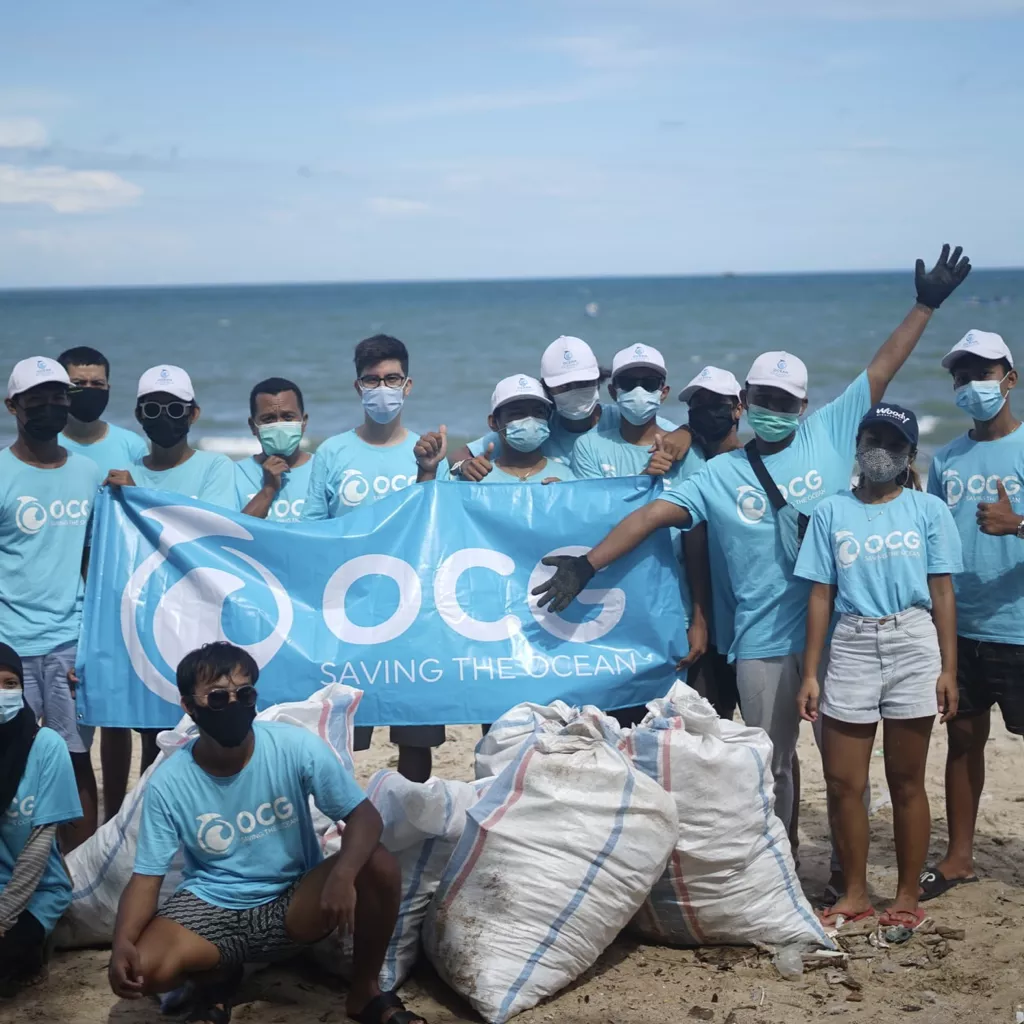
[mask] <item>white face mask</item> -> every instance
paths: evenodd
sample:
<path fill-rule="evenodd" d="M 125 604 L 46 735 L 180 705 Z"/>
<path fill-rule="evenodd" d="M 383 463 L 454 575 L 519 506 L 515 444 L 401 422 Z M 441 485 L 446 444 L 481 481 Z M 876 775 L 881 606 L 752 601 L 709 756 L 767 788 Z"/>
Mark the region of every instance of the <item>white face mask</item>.
<path fill-rule="evenodd" d="M 579 388 L 554 396 L 555 405 L 559 414 L 566 419 L 577 421 L 588 418 L 598 404 L 599 396 L 598 383 L 589 387 Z"/>

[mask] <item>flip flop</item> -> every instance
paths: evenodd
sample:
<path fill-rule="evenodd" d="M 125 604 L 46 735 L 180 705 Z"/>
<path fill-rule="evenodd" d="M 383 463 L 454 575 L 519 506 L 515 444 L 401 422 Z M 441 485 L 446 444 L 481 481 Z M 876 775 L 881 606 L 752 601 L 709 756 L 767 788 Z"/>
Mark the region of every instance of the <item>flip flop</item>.
<path fill-rule="evenodd" d="M 834 908 L 825 908 L 817 912 L 818 919 L 824 926 L 839 929 L 848 924 L 852 924 L 875 917 L 877 911 L 872 906 L 865 910 L 852 915 L 847 915 L 840 912 L 836 912 Z"/>
<path fill-rule="evenodd" d="M 937 898 L 952 889 L 959 886 L 977 882 L 979 877 L 975 875 L 964 878 L 946 878 L 937 867 L 927 866 L 922 872 L 919 878 L 919 883 L 921 891 L 919 899 L 923 902 Z"/>
<path fill-rule="evenodd" d="M 901 911 L 887 910 L 879 917 L 879 926 L 883 928 L 902 928 L 909 932 L 915 932 L 927 919 L 927 913 L 923 908 L 919 907 L 914 910 L 905 910 Z"/>

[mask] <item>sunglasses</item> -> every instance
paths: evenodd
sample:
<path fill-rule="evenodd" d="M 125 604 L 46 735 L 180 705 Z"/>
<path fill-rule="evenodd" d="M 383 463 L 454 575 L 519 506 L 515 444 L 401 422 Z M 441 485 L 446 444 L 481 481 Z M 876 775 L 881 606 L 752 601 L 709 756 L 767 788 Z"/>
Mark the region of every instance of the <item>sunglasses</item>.
<path fill-rule="evenodd" d="M 657 375 L 630 375 L 624 374 L 615 378 L 613 383 L 619 391 L 628 392 L 638 387 L 649 392 L 654 392 L 659 390 L 664 386 L 665 378 Z"/>
<path fill-rule="evenodd" d="M 231 702 L 231 695 L 234 694 L 235 702 L 246 708 L 254 707 L 258 698 L 256 687 L 250 683 L 233 690 L 224 688 L 213 689 L 207 694 L 206 705 L 210 710 L 219 711 L 226 709 Z"/>
<path fill-rule="evenodd" d="M 143 419 L 152 420 L 158 419 L 164 412 L 172 419 L 186 418 L 191 412 L 192 404 L 178 401 L 166 403 L 161 403 L 154 401 L 139 402 L 138 409 Z"/>

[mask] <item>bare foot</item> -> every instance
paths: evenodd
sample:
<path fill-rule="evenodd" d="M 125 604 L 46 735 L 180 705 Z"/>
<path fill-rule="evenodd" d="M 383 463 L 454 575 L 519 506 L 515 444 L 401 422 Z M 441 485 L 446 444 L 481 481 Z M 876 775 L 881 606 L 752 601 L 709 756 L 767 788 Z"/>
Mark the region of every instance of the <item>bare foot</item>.
<path fill-rule="evenodd" d="M 821 911 L 819 915 L 823 920 L 831 922 L 840 916 L 849 921 L 870 913 L 875 913 L 868 896 L 858 897 L 845 894 L 832 907 Z"/>

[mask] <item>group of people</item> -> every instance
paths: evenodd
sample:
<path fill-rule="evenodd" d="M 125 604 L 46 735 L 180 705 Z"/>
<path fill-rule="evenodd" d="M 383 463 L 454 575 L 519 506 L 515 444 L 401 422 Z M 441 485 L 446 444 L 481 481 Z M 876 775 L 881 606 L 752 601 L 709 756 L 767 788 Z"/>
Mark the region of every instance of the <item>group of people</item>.
<path fill-rule="evenodd" d="M 333 518 L 424 481 L 560 485 L 583 477 L 652 476 L 651 499 L 585 555 L 552 557 L 553 575 L 536 590 L 539 601 L 561 611 L 606 567 L 658 529 L 671 529 L 680 563 L 688 651 L 678 667 L 722 715 L 765 729 L 772 741 L 776 812 L 797 844 L 799 768 L 795 753 L 801 719 L 812 721 L 822 752 L 835 851 L 822 913 L 833 924 L 874 914 L 866 882 L 868 771 L 877 722 L 884 722 L 886 773 L 893 801 L 899 876 L 896 898 L 882 920 L 913 929 L 924 918 L 918 902 L 974 879 L 973 843 L 991 709 L 997 703 L 1011 732 L 1024 735 L 1024 496 L 1024 435 L 1007 399 L 1017 380 L 1010 351 L 998 335 L 972 330 L 944 357 L 956 404 L 974 421 L 969 431 L 937 453 L 923 491 L 914 466 L 919 432 L 914 412 L 884 401 L 885 389 L 912 354 L 933 314 L 971 270 L 968 260 L 947 246 L 931 271 L 918 260 L 916 303 L 864 370 L 837 399 L 808 415 L 808 373 L 799 357 L 770 351 L 756 358 L 742 385 L 728 370 L 708 365 L 680 393 L 688 418 L 681 427 L 660 414 L 670 394 L 666 361 L 653 347 L 636 343 L 615 354 L 609 375 L 584 340 L 561 336 L 542 353 L 539 378 L 517 373 L 495 385 L 484 437 L 450 452 L 445 427 L 418 436 L 402 420 L 413 385 L 404 343 L 380 334 L 356 345 L 354 390 L 363 407 L 363 423 L 307 451 L 308 417 L 299 385 L 275 376 L 251 388 L 248 424 L 261 452 L 238 463 L 189 444 L 200 410 L 189 374 L 177 366 L 153 366 L 139 380 L 135 416 L 147 439 L 103 421 L 111 384 L 109 362 L 91 347 L 21 361 L 11 375 L 5 404 L 17 423 L 18 439 L 0 454 L 0 808 L 0 991 L 15 988 L 39 972 L 47 937 L 71 897 L 61 856 L 96 830 L 99 801 L 89 753 L 94 730 L 76 720 L 74 666 L 88 554 L 90 509 L 100 485 L 166 490 L 282 524 Z M 401 895 L 396 865 L 379 844 L 380 818 L 326 748 L 299 730 L 254 723 L 258 670 L 245 650 L 214 643 L 188 655 L 177 669 L 182 706 L 198 725 L 199 737 L 154 772 L 147 791 L 135 874 L 122 899 L 110 971 L 114 992 L 127 997 L 170 990 L 187 978 L 203 979 L 200 1021 L 226 1021 L 242 962 L 282 956 L 340 926 L 357 937 L 349 1010 L 357 1020 L 410 1024 L 421 1019 L 375 985 Z M 946 790 L 950 848 L 941 863 L 926 866 L 930 821 L 923 774 L 935 714 L 949 730 Z M 101 729 L 104 815 L 115 815 L 125 795 L 131 764 L 132 730 Z M 391 728 L 403 775 L 425 782 L 446 729 L 440 724 Z M 346 821 L 341 854 L 322 863 L 308 817 L 308 797 L 333 819 Z M 258 828 L 244 843 L 208 842 L 194 824 L 208 814 Z M 158 910 L 159 886 L 179 845 L 186 851 L 183 887 Z M 156 757 L 155 729 L 142 734 L 142 768 Z M 612 708 L 621 722 L 633 723 L 644 709 Z M 744 446 L 737 435 L 744 414 L 755 437 Z M 373 729 L 358 728 L 356 750 L 368 748 Z"/>

